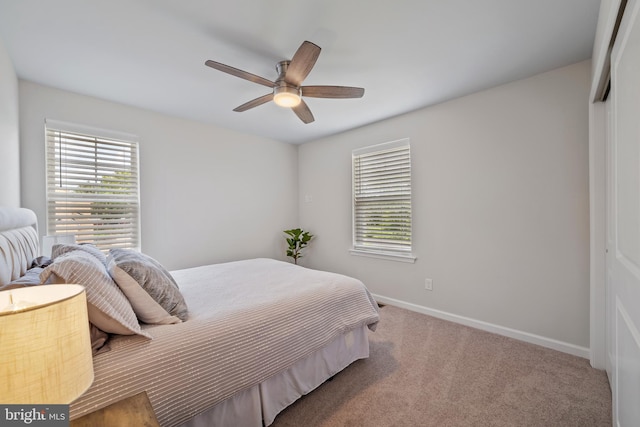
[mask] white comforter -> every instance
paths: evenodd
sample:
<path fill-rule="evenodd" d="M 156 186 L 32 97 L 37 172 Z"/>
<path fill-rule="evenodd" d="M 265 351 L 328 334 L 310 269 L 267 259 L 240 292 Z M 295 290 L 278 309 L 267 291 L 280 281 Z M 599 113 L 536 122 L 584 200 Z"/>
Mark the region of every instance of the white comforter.
<path fill-rule="evenodd" d="M 71 406 L 71 417 L 75 418 L 141 391 L 146 391 L 161 425 L 170 426 L 179 424 L 239 391 L 255 385 L 276 374 L 329 343 L 339 335 L 363 325 L 374 330 L 378 320 L 377 305 L 361 281 L 346 276 L 313 270 L 270 259 L 255 259 L 199 267 L 172 272 L 189 306 L 190 319 L 180 324 L 145 327 L 154 340 L 147 340 L 141 337 L 119 336 L 111 340 L 111 350 L 94 358 L 95 380 L 90 389 Z"/>

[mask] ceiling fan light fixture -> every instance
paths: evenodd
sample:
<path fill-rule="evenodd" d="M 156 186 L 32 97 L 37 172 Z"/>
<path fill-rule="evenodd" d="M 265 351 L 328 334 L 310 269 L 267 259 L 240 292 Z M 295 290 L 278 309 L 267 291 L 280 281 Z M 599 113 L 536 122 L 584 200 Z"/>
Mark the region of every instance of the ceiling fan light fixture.
<path fill-rule="evenodd" d="M 300 90 L 294 87 L 282 86 L 274 88 L 274 95 L 273 99 L 275 103 L 279 106 L 289 108 L 295 107 L 300 104 L 301 100 Z"/>
<path fill-rule="evenodd" d="M 275 67 L 279 77 L 274 81 L 269 80 L 259 76 L 212 60 L 205 61 L 205 65 L 228 74 L 271 88 L 273 92 L 261 96 L 232 109 L 236 112 L 243 112 L 272 101 L 277 105 L 284 108 L 290 108 L 303 123 L 308 124 L 313 122 L 314 118 L 307 104 L 302 100 L 302 96 L 316 98 L 361 98 L 364 93 L 364 88 L 343 86 L 302 86 L 303 82 L 313 67 L 320 53 L 320 47 L 310 41 L 305 41 L 300 46 L 291 59 L 278 62 Z"/>

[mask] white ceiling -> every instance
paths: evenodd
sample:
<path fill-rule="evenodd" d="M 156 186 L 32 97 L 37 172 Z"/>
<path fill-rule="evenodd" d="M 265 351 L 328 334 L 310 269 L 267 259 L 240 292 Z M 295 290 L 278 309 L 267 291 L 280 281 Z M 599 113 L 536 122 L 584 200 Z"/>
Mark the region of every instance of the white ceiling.
<path fill-rule="evenodd" d="M 600 0 L 162 0 L 0 0 L 0 36 L 21 79 L 177 116 L 205 122 L 290 143 L 302 143 L 586 59 L 591 57 Z M 305 39 L 322 47 L 320 58 L 303 84 L 357 86 L 366 88 L 363 99 L 305 99 L 316 119 L 314 123 L 304 125 L 293 112 L 269 103 L 239 114 L 231 109 L 269 92 L 268 88 L 204 66 L 209 58 L 275 81 L 275 63 L 290 58 Z"/>

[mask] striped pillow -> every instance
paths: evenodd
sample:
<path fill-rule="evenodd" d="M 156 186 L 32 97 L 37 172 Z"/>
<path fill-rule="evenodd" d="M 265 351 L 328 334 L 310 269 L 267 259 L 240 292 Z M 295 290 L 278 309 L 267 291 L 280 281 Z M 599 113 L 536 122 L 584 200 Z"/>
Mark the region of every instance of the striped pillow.
<path fill-rule="evenodd" d="M 128 300 L 109 275 L 105 266 L 93 255 L 83 250 L 75 250 L 57 256 L 51 265 L 44 269 L 40 276 L 41 283 L 62 283 L 79 284 L 85 287 L 88 305 L 89 321 L 101 330 L 109 333 L 125 335 L 139 335 L 151 338 L 148 334 L 141 329 L 136 316 Z"/>
<path fill-rule="evenodd" d="M 79 250 L 80 251 L 84 251 L 94 256 L 99 260 L 106 266 L 107 263 L 106 256 L 102 251 L 95 246 L 91 244 L 57 244 L 53 245 L 51 253 L 51 258 L 54 259 L 66 253 Z"/>

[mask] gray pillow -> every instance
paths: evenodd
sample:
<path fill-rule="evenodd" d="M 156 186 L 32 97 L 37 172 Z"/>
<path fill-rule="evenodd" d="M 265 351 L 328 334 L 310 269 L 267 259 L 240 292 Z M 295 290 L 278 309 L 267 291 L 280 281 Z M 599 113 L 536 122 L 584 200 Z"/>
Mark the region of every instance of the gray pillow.
<path fill-rule="evenodd" d="M 171 275 L 159 262 L 147 255 L 130 249 L 111 249 L 109 253 L 108 270 L 114 280 L 129 300 L 139 320 L 149 324 L 165 324 L 178 323 L 188 319 L 188 308 L 176 282 Z"/>
<path fill-rule="evenodd" d="M 44 269 L 40 276 L 41 283 L 56 284 L 63 283 L 78 284 L 85 287 L 88 306 L 89 321 L 103 331 L 109 333 L 125 335 L 137 334 L 150 338 L 148 334 L 141 329 L 135 314 L 129 302 L 126 297 L 110 277 L 105 267 L 94 255 L 82 250 L 78 250 L 65 253 L 56 257 L 53 263 Z"/>
<path fill-rule="evenodd" d="M 5 290 L 14 288 L 31 286 L 40 285 L 40 273 L 45 269 L 38 267 L 33 267 L 28 270 L 25 274 L 17 279 L 12 281 L 8 284 L 0 288 L 0 290 Z"/>

